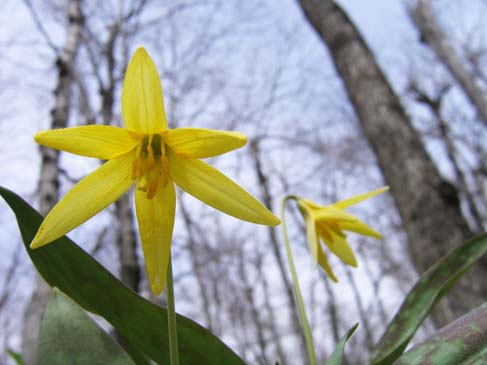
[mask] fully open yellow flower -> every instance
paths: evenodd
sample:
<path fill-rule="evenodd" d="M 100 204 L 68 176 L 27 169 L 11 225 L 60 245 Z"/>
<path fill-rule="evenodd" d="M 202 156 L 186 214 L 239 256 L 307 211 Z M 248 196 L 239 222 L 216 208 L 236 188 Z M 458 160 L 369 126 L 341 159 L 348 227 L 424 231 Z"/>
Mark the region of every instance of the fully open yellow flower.
<path fill-rule="evenodd" d="M 45 146 L 85 156 L 109 160 L 73 187 L 46 216 L 31 245 L 34 249 L 54 241 L 99 212 L 113 202 L 136 183 L 135 198 L 137 218 L 147 271 L 152 291 L 158 295 L 164 288 L 172 237 L 175 213 L 175 191 L 173 182 L 190 194 L 207 204 L 223 212 L 243 220 L 254 223 L 275 226 L 281 221 L 242 188 L 220 172 L 199 159 L 215 156 L 242 147 L 246 142 L 246 137 L 241 133 L 192 128 L 168 129 L 160 80 L 156 67 L 144 48 L 138 48 L 131 59 L 126 72 L 122 94 L 122 112 L 125 128 L 95 125 L 37 132 L 35 138 L 36 142 Z"/>
<path fill-rule="evenodd" d="M 380 239 L 381 234 L 370 227 L 351 214 L 346 212 L 345 209 L 362 201 L 387 191 L 389 187 L 385 187 L 380 189 L 366 193 L 326 206 L 320 206 L 306 199 L 300 198 L 297 199 L 298 207 L 305 220 L 308 245 L 313 257 L 315 263 L 318 262 L 332 280 L 336 282 L 337 278 L 332 271 L 322 246 L 319 241 L 320 238 L 334 255 L 339 257 L 344 263 L 353 267 L 357 267 L 358 263 L 353 252 L 346 239 L 345 230 Z"/>

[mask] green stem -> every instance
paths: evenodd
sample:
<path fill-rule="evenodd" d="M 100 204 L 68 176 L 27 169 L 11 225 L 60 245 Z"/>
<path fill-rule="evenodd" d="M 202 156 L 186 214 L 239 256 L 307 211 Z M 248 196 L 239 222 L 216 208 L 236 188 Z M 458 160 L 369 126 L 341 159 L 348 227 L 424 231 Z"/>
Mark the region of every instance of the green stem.
<path fill-rule="evenodd" d="M 172 261 L 170 257 L 169 259 L 167 277 L 166 281 L 167 285 L 166 291 L 167 299 L 167 310 L 168 326 L 169 336 L 170 358 L 170 365 L 179 365 L 178 343 L 177 336 L 176 311 L 175 311 L 173 282 L 172 267 Z"/>
<path fill-rule="evenodd" d="M 310 361 L 310 365 L 316 365 L 317 362 L 311 330 L 309 325 L 301 292 L 299 285 L 298 278 L 295 266 L 287 231 L 285 220 L 285 210 L 287 201 L 292 200 L 296 200 L 297 196 L 289 195 L 284 198 L 282 202 L 281 211 L 282 229 L 284 242 L 285 244 L 287 256 L 292 276 L 295 301 L 298 308 L 299 313 L 305 337 L 307 349 Z"/>

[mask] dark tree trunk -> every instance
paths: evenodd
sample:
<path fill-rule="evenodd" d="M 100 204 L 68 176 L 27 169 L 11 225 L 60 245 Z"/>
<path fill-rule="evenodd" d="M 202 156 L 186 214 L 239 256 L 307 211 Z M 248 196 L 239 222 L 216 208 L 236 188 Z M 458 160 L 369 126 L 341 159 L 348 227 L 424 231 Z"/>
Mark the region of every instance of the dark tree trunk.
<path fill-rule="evenodd" d="M 412 126 L 397 96 L 392 89 L 360 34 L 345 12 L 332 0 L 300 0 L 299 2 L 308 20 L 328 48 L 336 68 L 344 83 L 345 88 L 358 116 L 364 133 L 375 153 L 380 167 L 397 206 L 408 238 L 411 259 L 418 272 L 422 273 L 436 261 L 471 235 L 469 228 L 461 213 L 457 191 L 453 186 L 442 178 L 426 151 L 418 133 Z M 485 300 L 487 296 L 487 286 L 483 278 L 487 278 L 487 266 L 483 263 L 475 266 L 471 270 L 449 294 L 442 309 L 433 313 L 433 320 L 438 325 L 442 325 L 463 314 Z"/>
<path fill-rule="evenodd" d="M 117 222 L 117 245 L 120 267 L 119 271 L 122 282 L 138 293 L 141 279 L 141 269 L 138 261 L 137 246 L 137 233 L 134 225 L 135 221 L 129 192 L 122 195 L 115 203 L 115 214 Z M 106 59 L 107 65 L 106 69 L 107 73 L 106 77 L 108 80 L 105 86 L 101 81 L 99 86 L 102 99 L 102 106 L 101 113 L 104 125 L 109 125 L 113 123 L 113 111 L 117 79 L 114 74 L 116 69 L 115 58 L 115 44 L 121 33 L 123 24 L 116 23 L 110 27 L 109 36 L 103 48 L 103 54 Z"/>

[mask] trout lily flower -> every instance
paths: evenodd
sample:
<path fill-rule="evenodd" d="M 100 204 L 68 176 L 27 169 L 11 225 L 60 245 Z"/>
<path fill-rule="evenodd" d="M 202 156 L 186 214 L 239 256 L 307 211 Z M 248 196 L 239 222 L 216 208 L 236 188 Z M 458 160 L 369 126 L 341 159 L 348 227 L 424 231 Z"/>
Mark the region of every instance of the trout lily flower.
<path fill-rule="evenodd" d="M 154 63 L 144 48 L 137 48 L 128 66 L 123 85 L 121 104 L 124 128 L 95 125 L 43 131 L 36 134 L 35 141 L 42 145 L 76 154 L 108 161 L 75 185 L 53 208 L 45 218 L 31 244 L 31 248 L 37 248 L 47 244 L 66 234 L 111 204 L 135 184 L 135 197 L 136 213 L 147 272 L 152 291 L 157 295 L 164 290 L 175 216 L 175 192 L 174 183 L 183 190 L 212 207 L 239 219 L 259 224 L 274 226 L 279 224 L 280 220 L 242 188 L 223 174 L 200 159 L 216 156 L 241 147 L 246 144 L 246 136 L 240 133 L 194 128 L 168 129 L 167 124 L 160 78 Z"/>
<path fill-rule="evenodd" d="M 347 241 L 345 231 L 353 232 L 379 239 L 381 238 L 381 234 L 370 227 L 351 214 L 346 212 L 345 209 L 362 201 L 387 191 L 388 187 L 379 189 L 362 194 L 325 206 L 320 206 L 306 199 L 300 198 L 297 199 L 298 207 L 305 221 L 306 227 L 307 242 L 315 263 L 319 264 L 333 281 L 338 281 L 329 264 L 326 255 L 320 242 L 320 238 L 328 248 L 335 255 L 346 264 L 353 267 L 357 267 L 358 263 L 353 251 Z"/>

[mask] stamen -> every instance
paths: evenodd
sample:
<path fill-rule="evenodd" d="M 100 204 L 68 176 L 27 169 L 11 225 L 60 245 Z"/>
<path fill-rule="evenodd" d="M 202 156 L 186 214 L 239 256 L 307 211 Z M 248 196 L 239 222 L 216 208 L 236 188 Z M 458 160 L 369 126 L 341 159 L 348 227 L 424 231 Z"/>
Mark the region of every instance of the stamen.
<path fill-rule="evenodd" d="M 132 164 L 132 179 L 137 180 L 137 189 L 146 192 L 147 199 L 152 199 L 156 194 L 159 187 L 165 188 L 172 178 L 170 173 L 169 162 L 166 156 L 166 147 L 160 134 L 153 134 L 144 136 L 139 145 L 135 154 L 135 158 Z"/>
<path fill-rule="evenodd" d="M 132 179 L 136 180 L 137 179 L 141 176 L 141 167 L 142 169 L 141 162 L 141 155 L 142 143 L 139 143 L 136 150 L 135 159 L 132 164 Z"/>
<path fill-rule="evenodd" d="M 137 158 L 133 161 L 132 166 L 132 174 L 131 176 L 134 181 L 140 177 L 140 169 L 141 167 L 139 158 Z"/>
<path fill-rule="evenodd" d="M 172 179 L 172 177 L 170 171 L 169 161 L 167 157 L 166 157 L 164 153 L 161 157 L 162 170 L 162 174 L 166 176 L 168 178 Z"/>
<path fill-rule="evenodd" d="M 149 138 L 147 146 L 148 156 L 149 170 L 153 170 L 155 166 L 154 152 L 152 147 L 152 143 L 153 137 L 155 135 L 150 135 Z"/>
<path fill-rule="evenodd" d="M 138 179 L 137 189 L 146 192 L 147 190 L 148 184 L 147 177 L 144 175 L 143 175 Z"/>
<path fill-rule="evenodd" d="M 338 222 L 334 221 L 330 221 L 332 222 L 328 222 L 327 221 L 328 225 L 333 232 L 342 237 L 345 238 L 346 236 L 340 229 Z"/>
<path fill-rule="evenodd" d="M 155 173 L 150 173 L 149 183 L 147 193 L 147 197 L 148 199 L 152 199 L 155 195 L 157 191 L 159 179 L 158 178 L 158 174 L 157 172 Z"/>
<path fill-rule="evenodd" d="M 328 226 L 324 223 L 320 223 L 316 225 L 317 230 L 321 236 L 322 235 L 325 239 L 325 240 L 331 244 L 333 243 L 333 238 L 331 234 L 328 229 Z"/>

